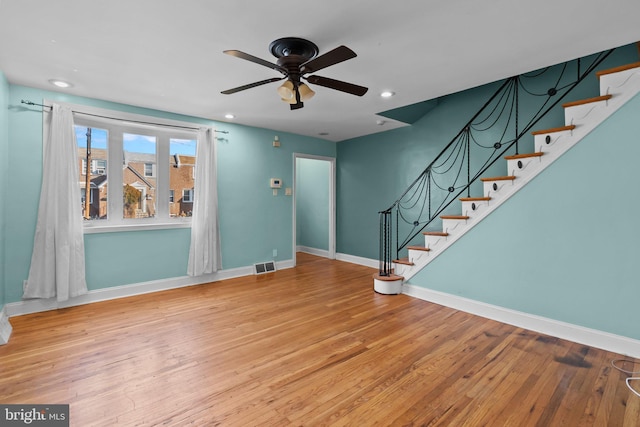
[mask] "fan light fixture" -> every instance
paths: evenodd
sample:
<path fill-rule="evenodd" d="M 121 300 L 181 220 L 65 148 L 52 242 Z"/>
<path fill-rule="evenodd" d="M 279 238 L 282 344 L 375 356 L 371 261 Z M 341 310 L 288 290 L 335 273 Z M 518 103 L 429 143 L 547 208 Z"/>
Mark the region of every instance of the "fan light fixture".
<path fill-rule="evenodd" d="M 287 101 L 291 99 L 294 99 L 294 104 L 295 102 L 295 94 L 293 82 L 290 80 L 286 80 L 282 85 L 278 87 L 277 91 L 283 100 Z"/>
<path fill-rule="evenodd" d="M 278 87 L 277 91 L 283 101 L 292 104 L 297 104 L 296 95 L 296 91 L 294 83 L 290 80 L 286 80 L 282 85 Z M 297 87 L 301 103 L 309 100 L 316 94 L 309 86 L 304 83 L 300 83 Z"/>
<path fill-rule="evenodd" d="M 315 94 L 315 92 L 307 85 L 303 83 L 299 85 L 298 89 L 300 96 L 300 100 L 304 102 L 310 100 Z"/>

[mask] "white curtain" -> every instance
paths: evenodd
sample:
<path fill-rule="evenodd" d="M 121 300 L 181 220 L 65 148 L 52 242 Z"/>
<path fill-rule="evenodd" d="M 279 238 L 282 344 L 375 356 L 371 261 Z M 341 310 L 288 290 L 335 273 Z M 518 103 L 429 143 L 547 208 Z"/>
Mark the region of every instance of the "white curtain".
<path fill-rule="evenodd" d="M 31 262 L 28 279 L 25 281 L 23 298 L 49 298 L 56 297 L 58 301 L 65 301 L 72 297 L 86 293 L 83 223 L 81 211 L 81 192 L 79 184 L 78 158 L 72 112 L 68 107 L 53 104 L 52 108 L 48 142 L 45 147 L 43 155 L 44 160 L 41 193 Z"/>
<path fill-rule="evenodd" d="M 187 273 L 192 276 L 198 276 L 215 272 L 221 267 L 221 260 L 218 215 L 217 179 L 217 166 L 216 140 L 213 128 L 204 128 L 199 130 L 197 139 L 195 177 L 194 202 L 192 218 L 190 251 Z"/>

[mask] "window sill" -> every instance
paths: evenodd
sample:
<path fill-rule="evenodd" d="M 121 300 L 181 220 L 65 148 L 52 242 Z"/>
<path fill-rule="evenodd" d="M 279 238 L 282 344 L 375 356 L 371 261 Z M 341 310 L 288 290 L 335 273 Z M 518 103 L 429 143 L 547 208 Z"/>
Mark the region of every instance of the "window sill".
<path fill-rule="evenodd" d="M 182 221 L 178 220 L 174 222 L 160 222 L 137 224 L 98 225 L 90 224 L 85 224 L 84 229 L 84 234 L 92 234 L 116 232 L 143 231 L 152 230 L 174 229 L 187 228 L 191 228 L 191 221 Z"/>

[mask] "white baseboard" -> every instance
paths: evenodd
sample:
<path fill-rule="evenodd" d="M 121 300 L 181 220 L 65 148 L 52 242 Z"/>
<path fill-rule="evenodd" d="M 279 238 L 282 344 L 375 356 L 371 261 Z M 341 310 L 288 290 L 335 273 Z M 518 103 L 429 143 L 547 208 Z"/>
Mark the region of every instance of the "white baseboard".
<path fill-rule="evenodd" d="M 403 284 L 403 293 L 407 295 L 448 307 L 515 326 L 593 347 L 636 358 L 640 358 L 640 341 L 630 338 L 551 319 L 501 307 L 409 284 Z"/>
<path fill-rule="evenodd" d="M 277 270 L 279 270 L 291 268 L 295 267 L 295 265 L 293 259 L 289 259 L 291 260 L 280 261 L 276 261 L 276 266 Z M 252 269 L 252 274 L 253 272 L 253 267 L 251 267 Z"/>
<path fill-rule="evenodd" d="M 361 265 L 373 268 L 378 269 L 379 265 L 379 261 L 375 259 L 371 259 L 342 253 L 336 253 L 336 260 L 343 261 Z"/>
<path fill-rule="evenodd" d="M 239 277 L 254 275 L 253 267 L 241 267 L 236 269 L 221 270 L 215 273 L 196 277 L 186 276 L 111 287 L 89 291 L 88 293 L 60 303 L 54 298 L 25 300 L 7 304 L 3 307 L 7 317 L 28 314 L 109 300 L 167 290 L 219 281 Z M 293 260 L 275 262 L 277 269 L 281 270 L 294 267 Z"/>
<path fill-rule="evenodd" d="M 329 251 L 327 250 L 320 249 L 300 245 L 296 246 L 296 252 L 302 252 L 326 258 L 330 258 L 329 255 Z"/>
<path fill-rule="evenodd" d="M 6 344 L 9 340 L 10 336 L 12 332 L 12 327 L 9 321 L 9 317 L 6 312 L 5 307 L 0 310 L 0 345 Z"/>

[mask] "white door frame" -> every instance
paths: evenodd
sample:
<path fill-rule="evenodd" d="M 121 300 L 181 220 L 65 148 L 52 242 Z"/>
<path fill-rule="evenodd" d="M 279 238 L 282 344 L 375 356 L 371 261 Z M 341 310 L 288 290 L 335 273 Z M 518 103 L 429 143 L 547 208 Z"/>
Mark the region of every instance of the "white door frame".
<path fill-rule="evenodd" d="M 320 156 L 300 153 L 293 153 L 293 230 L 293 240 L 292 244 L 293 248 L 293 265 L 296 266 L 296 250 L 297 246 L 296 225 L 297 220 L 296 197 L 297 191 L 296 187 L 297 175 L 297 159 L 310 159 L 330 162 L 329 205 L 329 235 L 328 256 L 331 260 L 336 258 L 336 159 L 333 157 Z"/>

